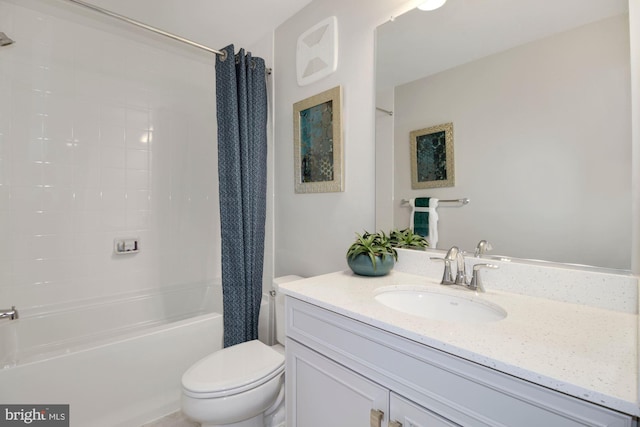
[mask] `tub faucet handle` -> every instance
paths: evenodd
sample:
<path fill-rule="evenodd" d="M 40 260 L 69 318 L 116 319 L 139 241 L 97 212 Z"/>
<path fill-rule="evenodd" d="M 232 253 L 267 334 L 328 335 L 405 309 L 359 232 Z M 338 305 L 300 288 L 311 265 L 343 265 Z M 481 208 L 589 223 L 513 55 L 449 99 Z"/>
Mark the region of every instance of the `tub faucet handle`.
<path fill-rule="evenodd" d="M 0 318 L 10 318 L 10 320 L 16 320 L 20 317 L 19 316 L 17 309 L 13 306 L 9 309 L 0 310 Z"/>

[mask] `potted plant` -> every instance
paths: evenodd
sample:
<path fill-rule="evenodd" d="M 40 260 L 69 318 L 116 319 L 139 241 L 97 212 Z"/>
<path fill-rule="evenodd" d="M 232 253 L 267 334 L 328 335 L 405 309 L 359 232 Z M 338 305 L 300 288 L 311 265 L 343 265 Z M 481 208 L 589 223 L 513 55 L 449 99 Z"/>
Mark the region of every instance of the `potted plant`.
<path fill-rule="evenodd" d="M 411 229 L 408 228 L 403 230 L 393 230 L 390 234 L 390 240 L 392 245 L 397 248 L 414 249 L 422 249 L 429 246 L 427 240 L 422 236 L 413 232 Z"/>
<path fill-rule="evenodd" d="M 355 274 L 367 276 L 380 276 L 388 274 L 393 267 L 397 258 L 397 253 L 391 242 L 390 238 L 383 232 L 375 233 L 366 232 L 362 235 L 356 233 L 357 239 L 349 248 L 346 255 L 348 265 Z"/>

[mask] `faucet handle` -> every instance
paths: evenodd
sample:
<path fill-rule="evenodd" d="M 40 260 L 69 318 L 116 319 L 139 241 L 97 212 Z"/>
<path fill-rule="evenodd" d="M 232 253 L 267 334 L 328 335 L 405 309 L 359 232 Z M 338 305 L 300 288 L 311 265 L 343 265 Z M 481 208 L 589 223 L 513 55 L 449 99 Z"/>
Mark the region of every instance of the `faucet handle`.
<path fill-rule="evenodd" d="M 500 266 L 493 264 L 486 264 L 480 263 L 482 264 L 475 264 L 473 267 L 472 279 L 468 287 L 472 290 L 476 290 L 480 292 L 486 292 L 480 278 L 480 270 L 484 268 L 491 269 L 498 269 Z"/>
<path fill-rule="evenodd" d="M 444 264 L 444 270 L 442 279 L 440 283 L 440 284 L 445 285 L 453 284 L 454 283 L 451 271 L 451 260 L 445 257 L 446 258 L 434 257 L 430 257 L 431 260 L 436 261 L 442 261 Z"/>
<path fill-rule="evenodd" d="M 12 305 L 11 309 L 0 309 L 0 318 L 8 318 L 11 320 L 15 320 L 19 318 L 18 310 L 13 306 Z"/>

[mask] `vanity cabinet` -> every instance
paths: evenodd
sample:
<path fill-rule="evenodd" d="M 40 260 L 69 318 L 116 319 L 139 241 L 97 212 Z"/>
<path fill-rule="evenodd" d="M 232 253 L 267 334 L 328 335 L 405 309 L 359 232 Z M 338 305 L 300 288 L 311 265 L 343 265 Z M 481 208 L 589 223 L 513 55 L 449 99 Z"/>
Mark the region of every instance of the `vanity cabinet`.
<path fill-rule="evenodd" d="M 458 425 L 452 423 L 380 385 L 290 339 L 286 344 L 292 360 L 287 367 L 289 387 L 286 395 L 291 397 L 287 404 L 293 409 L 290 424 L 299 426 L 310 427 L 342 426 L 347 427 L 356 426 L 423 427 L 454 427 Z"/>
<path fill-rule="evenodd" d="M 288 341 L 285 347 L 292 357 L 292 363 L 288 363 L 286 368 L 287 376 L 286 381 L 290 381 L 292 399 L 286 403 L 295 409 L 294 413 L 295 425 L 307 427 L 346 426 L 367 426 L 372 412 L 379 411 L 388 412 L 388 390 L 381 386 L 313 351 L 293 341 Z"/>
<path fill-rule="evenodd" d="M 294 427 L 330 426 L 335 427 L 379 426 L 384 427 L 468 426 L 537 427 L 545 425 L 557 427 L 582 426 L 638 427 L 633 417 L 513 377 L 367 324 L 288 296 L 286 300 L 286 388 L 288 425 Z"/>

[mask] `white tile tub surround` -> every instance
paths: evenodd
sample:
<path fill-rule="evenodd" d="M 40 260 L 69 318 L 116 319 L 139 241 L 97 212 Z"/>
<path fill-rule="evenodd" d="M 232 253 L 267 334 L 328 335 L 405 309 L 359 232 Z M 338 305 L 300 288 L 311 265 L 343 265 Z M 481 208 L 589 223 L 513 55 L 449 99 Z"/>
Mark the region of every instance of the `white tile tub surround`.
<path fill-rule="evenodd" d="M 123 339 L 129 336 L 142 334 L 158 326 L 169 326 L 181 321 L 199 316 L 222 312 L 222 304 L 215 299 L 220 296 L 221 288 L 202 284 L 191 284 L 159 290 L 153 293 L 147 291 L 130 293 L 109 298 L 98 298 L 82 301 L 81 305 L 74 303 L 46 307 L 49 311 L 42 309 L 22 310 L 19 321 L 0 321 L 0 370 L 27 363 L 43 360 L 97 346 L 116 338 Z"/>
<path fill-rule="evenodd" d="M 0 0 L 0 27 L 17 42 L 0 50 L 0 243 L 0 302 L 26 310 L 160 287 L 216 281 L 219 277 L 218 215 L 214 56 L 90 14 L 71 4 L 41 0 Z M 114 238 L 139 237 L 142 249 L 137 255 L 113 256 Z"/>
<path fill-rule="evenodd" d="M 518 261 L 520 260 L 503 261 L 486 258 L 475 258 L 472 254 L 465 257 L 467 272 L 470 276 L 472 265 L 486 263 L 498 265 L 498 269 L 483 269 L 480 273 L 486 288 L 542 298 L 624 312 L 638 314 L 638 277 L 631 274 L 614 272 L 589 268 L 572 267 L 568 265 L 552 263 Z M 394 267 L 395 271 L 424 276 L 436 280 L 441 280 L 444 267 L 442 262 L 431 260 L 431 257 L 443 258 L 446 252 L 429 250 L 425 251 L 406 250 L 400 249 L 398 261 Z"/>

